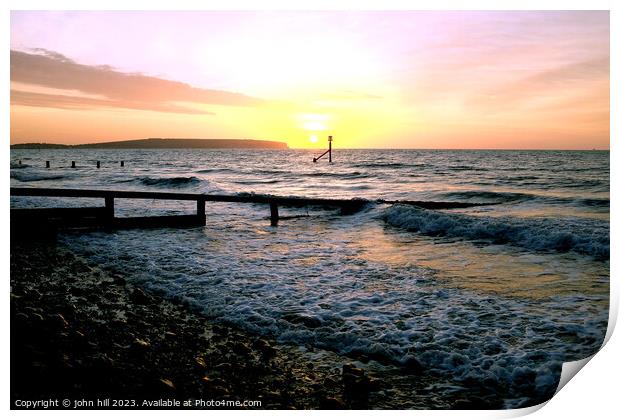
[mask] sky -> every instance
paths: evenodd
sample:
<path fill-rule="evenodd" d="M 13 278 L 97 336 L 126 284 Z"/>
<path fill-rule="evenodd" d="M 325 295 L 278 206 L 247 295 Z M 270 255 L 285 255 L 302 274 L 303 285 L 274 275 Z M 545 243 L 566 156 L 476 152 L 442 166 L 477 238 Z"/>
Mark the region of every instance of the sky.
<path fill-rule="evenodd" d="M 605 11 L 396 11 L 250 12 L 90 11 L 70 12 L 12 11 L 11 16 L 11 144 L 35 141 L 70 144 L 155 137 L 188 138 L 241 138 L 286 141 L 291 148 L 325 148 L 328 134 L 334 136 L 334 148 L 609 149 L 609 13 Z"/>

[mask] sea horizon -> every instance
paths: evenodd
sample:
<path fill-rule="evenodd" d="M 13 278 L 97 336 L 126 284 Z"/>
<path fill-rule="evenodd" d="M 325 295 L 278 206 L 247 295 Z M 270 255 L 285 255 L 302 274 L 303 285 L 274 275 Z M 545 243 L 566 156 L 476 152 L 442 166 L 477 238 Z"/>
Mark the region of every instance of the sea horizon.
<path fill-rule="evenodd" d="M 525 151 L 603 151 L 610 152 L 609 148 L 605 149 L 591 148 L 592 149 L 584 148 L 525 148 L 521 149 L 517 148 L 429 148 L 418 147 L 406 148 L 391 147 L 389 148 L 374 147 L 354 148 L 333 148 L 335 154 L 339 150 L 394 150 L 398 151 L 413 150 L 438 151 Z M 83 145 L 86 143 L 50 143 L 44 142 L 40 143 L 28 142 L 23 143 L 11 143 L 11 146 L 17 145 L 34 144 L 57 144 L 67 146 Z M 313 150 L 313 151 L 326 149 L 328 146 L 322 147 L 317 145 L 316 147 L 289 147 L 288 150 Z M 111 148 L 109 150 L 138 150 L 142 149 L 147 150 L 150 148 Z M 288 149 L 278 149 L 256 148 L 262 150 L 286 150 Z M 172 147 L 167 149 L 188 149 L 181 147 Z M 226 150 L 231 149 L 224 147 L 211 149 Z M 26 150 L 32 149 L 37 150 L 36 146 Z M 113 140 L 109 142 L 115 142 L 120 140 Z M 251 149 L 241 149 L 244 150 L 253 150 Z"/>

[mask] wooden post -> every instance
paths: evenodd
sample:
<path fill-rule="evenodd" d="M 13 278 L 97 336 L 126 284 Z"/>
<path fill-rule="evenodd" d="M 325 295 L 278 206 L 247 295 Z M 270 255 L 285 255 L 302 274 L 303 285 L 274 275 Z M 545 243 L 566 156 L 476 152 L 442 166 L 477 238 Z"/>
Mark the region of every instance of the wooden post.
<path fill-rule="evenodd" d="M 332 135 L 328 136 L 329 148 L 329 163 L 333 162 L 332 161 Z"/>
<path fill-rule="evenodd" d="M 105 214 L 106 224 L 111 224 L 114 218 L 114 197 L 111 195 L 107 195 L 105 198 Z"/>
<path fill-rule="evenodd" d="M 72 161 L 71 168 L 75 168 L 76 167 L 75 162 L 76 161 Z"/>
<path fill-rule="evenodd" d="M 100 161 L 97 161 L 96 165 L 98 169 L 99 167 L 100 169 Z"/>
<path fill-rule="evenodd" d="M 123 167 L 124 167 L 124 162 L 122 159 L 120 162 L 120 166 Z"/>
<path fill-rule="evenodd" d="M 278 224 L 279 217 L 278 206 L 276 202 L 272 201 L 270 203 L 270 212 L 271 226 L 277 226 Z"/>
<path fill-rule="evenodd" d="M 22 164 L 22 160 L 19 160 L 18 163 L 21 167 Z"/>
<path fill-rule="evenodd" d="M 50 168 L 50 161 L 46 161 L 46 168 Z"/>
<path fill-rule="evenodd" d="M 205 204 L 205 200 L 203 199 L 198 199 L 197 202 L 197 216 L 200 221 L 202 225 L 206 225 Z"/>

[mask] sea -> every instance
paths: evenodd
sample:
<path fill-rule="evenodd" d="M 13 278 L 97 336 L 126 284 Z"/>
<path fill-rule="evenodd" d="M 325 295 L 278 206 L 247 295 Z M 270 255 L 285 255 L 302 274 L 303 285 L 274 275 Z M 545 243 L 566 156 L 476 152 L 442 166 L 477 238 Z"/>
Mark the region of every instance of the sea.
<path fill-rule="evenodd" d="M 451 393 L 473 385 L 503 390 L 505 408 L 525 407 L 541 395 L 551 396 L 557 386 L 563 362 L 587 358 L 599 349 L 606 334 L 609 302 L 609 262 L 610 160 L 608 151 L 381 150 L 334 150 L 333 163 L 312 160 L 319 150 L 211 150 L 201 149 L 115 150 L 31 149 L 11 151 L 11 186 L 183 192 L 238 195 L 267 194 L 282 196 L 334 198 L 363 198 L 371 201 L 362 211 L 348 216 L 329 208 L 281 208 L 279 226 L 269 225 L 269 206 L 243 203 L 206 203 L 206 227 L 60 233 L 59 243 L 92 263 L 125 276 L 128 281 L 169 298 L 182 301 L 216 321 L 287 344 L 377 362 L 378 368 L 421 365 L 425 372 L 452 383 L 439 392 Z M 116 216 L 195 213 L 194 202 L 120 199 L 116 201 Z M 11 197 L 11 207 L 32 207 L 102 205 L 102 200 L 23 197 Z M 388 204 L 379 200 L 449 201 L 481 204 L 465 209 L 429 210 L 405 204 Z"/>

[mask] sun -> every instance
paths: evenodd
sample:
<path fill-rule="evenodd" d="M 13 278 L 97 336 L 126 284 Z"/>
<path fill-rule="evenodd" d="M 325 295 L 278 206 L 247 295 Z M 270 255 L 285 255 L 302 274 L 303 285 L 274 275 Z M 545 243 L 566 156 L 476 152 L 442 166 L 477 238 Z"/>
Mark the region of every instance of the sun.
<path fill-rule="evenodd" d="M 310 142 L 315 143 L 319 140 L 318 139 L 317 135 L 313 134 L 309 137 Z"/>

